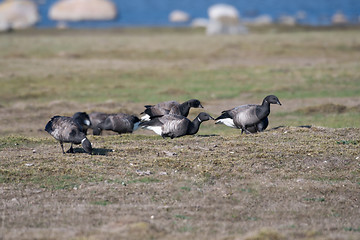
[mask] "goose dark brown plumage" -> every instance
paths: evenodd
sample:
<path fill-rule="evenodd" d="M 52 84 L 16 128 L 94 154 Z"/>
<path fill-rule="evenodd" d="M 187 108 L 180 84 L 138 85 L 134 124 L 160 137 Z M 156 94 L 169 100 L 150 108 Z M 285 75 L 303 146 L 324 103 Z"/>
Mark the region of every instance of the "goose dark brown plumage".
<path fill-rule="evenodd" d="M 97 127 L 101 130 L 110 130 L 116 132 L 120 134 L 125 133 L 131 133 L 137 129 L 140 123 L 140 119 L 136 116 L 123 113 L 119 113 L 117 114 L 111 114 L 107 116 L 105 120 L 97 125 Z"/>
<path fill-rule="evenodd" d="M 73 117 L 57 116 L 52 117 L 50 121 L 46 124 L 45 129 L 49 134 L 59 141 L 63 154 L 65 154 L 63 146 L 63 143 L 71 143 L 71 147 L 67 152 L 74 153 L 72 145 L 75 144 L 81 144 L 85 151 L 91 154 L 92 152 L 92 147 L 90 142 L 86 136 L 86 129 L 90 124 L 90 120 L 88 115 L 84 112 L 79 112 L 75 113 Z"/>
<path fill-rule="evenodd" d="M 269 95 L 264 98 L 261 105 L 247 104 L 249 105 L 242 105 L 229 110 L 223 111 L 221 116 L 215 119 L 216 120 L 216 124 L 220 123 L 224 124 L 229 127 L 238 128 L 242 130 L 241 132 L 252 133 L 265 130 L 268 124 L 268 116 L 270 113 L 270 104 L 277 104 L 282 105 L 277 97 L 273 95 Z"/>
<path fill-rule="evenodd" d="M 103 130 L 99 128 L 98 125 L 99 124 L 105 121 L 105 119 L 111 114 L 99 112 L 93 112 L 89 114 L 91 124 L 90 127 L 93 131 L 93 135 L 100 135 L 102 131 Z"/>
<path fill-rule="evenodd" d="M 161 117 L 156 117 L 150 120 L 151 121 L 142 122 L 140 125 L 142 128 L 154 131 L 157 134 L 163 137 L 163 138 L 167 137 L 174 138 L 180 137 L 186 135 L 192 135 L 197 133 L 199 129 L 201 123 L 208 120 L 213 119 L 210 115 L 204 112 L 202 112 L 192 121 L 185 117 L 180 115 L 168 114 Z"/>
<path fill-rule="evenodd" d="M 191 99 L 181 104 L 175 101 L 168 101 L 159 103 L 155 105 L 146 105 L 143 107 L 147 108 L 140 114 L 146 114 L 140 118 L 143 121 L 149 121 L 152 117 L 161 116 L 168 114 L 180 115 L 186 117 L 188 116 L 191 107 L 192 108 L 203 108 L 199 100 L 195 99 Z"/>

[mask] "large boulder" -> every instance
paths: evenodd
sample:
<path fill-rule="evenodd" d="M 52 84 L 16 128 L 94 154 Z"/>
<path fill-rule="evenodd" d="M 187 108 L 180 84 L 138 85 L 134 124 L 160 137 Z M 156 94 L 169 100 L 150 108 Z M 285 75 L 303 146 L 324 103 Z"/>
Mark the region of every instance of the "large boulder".
<path fill-rule="evenodd" d="M 0 31 L 6 31 L 12 29 L 22 29 L 30 27 L 34 25 L 39 19 L 37 7 L 35 3 L 29 0 L 6 0 L 0 4 Z"/>
<path fill-rule="evenodd" d="M 283 15 L 278 19 L 278 23 L 282 25 L 293 26 L 297 25 L 296 24 L 296 18 L 292 16 L 288 15 Z"/>
<path fill-rule="evenodd" d="M 247 33 L 247 28 L 240 23 L 240 15 L 236 8 L 230 5 L 226 4 L 216 4 L 208 8 L 209 22 L 206 31 L 208 35 L 230 34 L 231 35 Z"/>
<path fill-rule="evenodd" d="M 169 15 L 169 21 L 175 23 L 182 23 L 187 22 L 191 19 L 190 18 L 189 14 L 183 11 L 179 10 L 176 10 L 172 11 Z"/>
<path fill-rule="evenodd" d="M 332 24 L 337 25 L 343 25 L 348 23 L 348 21 L 345 15 L 340 11 L 339 11 L 333 15 L 331 19 Z"/>
<path fill-rule="evenodd" d="M 71 21 L 94 20 L 110 20 L 115 18 L 117 14 L 117 10 L 115 5 L 111 1 L 107 0 L 60 0 L 54 4 L 51 8 L 49 12 L 49 18 L 54 20 L 63 21 Z"/>
<path fill-rule="evenodd" d="M 216 4 L 209 7 L 208 11 L 209 19 L 213 21 L 216 21 L 224 23 L 238 23 L 240 19 L 239 20 L 240 16 L 238 10 L 234 7 L 230 5 L 226 4 Z"/>

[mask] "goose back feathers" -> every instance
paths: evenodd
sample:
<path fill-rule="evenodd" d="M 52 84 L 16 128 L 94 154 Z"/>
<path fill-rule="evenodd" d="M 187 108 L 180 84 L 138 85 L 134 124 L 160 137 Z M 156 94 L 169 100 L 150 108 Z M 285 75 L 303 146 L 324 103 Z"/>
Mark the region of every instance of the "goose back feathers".
<path fill-rule="evenodd" d="M 263 99 L 262 105 L 247 104 L 249 105 L 242 105 L 229 110 L 223 111 L 221 116 L 215 119 L 216 123 L 220 123 L 224 124 L 229 127 L 238 128 L 242 130 L 242 134 L 245 130 L 246 133 L 252 133 L 265 130 L 268 124 L 268 120 L 267 118 L 270 113 L 270 104 L 277 104 L 282 105 L 277 97 L 273 95 L 269 95 Z"/>
<path fill-rule="evenodd" d="M 154 131 L 157 134 L 163 137 L 163 138 L 168 137 L 173 138 L 180 137 L 186 135 L 192 135 L 197 133 L 199 129 L 200 125 L 203 121 L 207 121 L 213 119 L 208 113 L 202 112 L 192 121 L 185 117 L 180 115 L 168 114 L 161 117 L 156 117 L 150 120 L 151 121 L 142 122 L 140 125 L 142 128 Z"/>
<path fill-rule="evenodd" d="M 92 151 L 92 147 L 90 142 L 86 136 L 86 129 L 90 124 L 90 120 L 88 114 L 84 113 L 76 113 L 73 117 L 57 116 L 52 117 L 50 121 L 46 124 L 45 129 L 49 134 L 59 141 L 63 153 L 65 154 L 63 146 L 63 143 L 71 143 L 71 146 L 68 152 L 73 152 L 72 144 L 81 144 L 83 148 L 86 152 L 91 153 Z M 85 129 L 84 124 L 86 127 Z"/>
<path fill-rule="evenodd" d="M 181 104 L 175 101 L 168 101 L 159 103 L 155 105 L 146 105 L 143 107 L 147 108 L 140 114 L 146 114 L 140 118 L 143 121 L 149 121 L 152 117 L 161 116 L 168 114 L 180 115 L 186 117 L 188 116 L 191 107 L 192 108 L 203 108 L 199 100 L 195 99 L 191 99 Z"/>
<path fill-rule="evenodd" d="M 93 112 L 89 114 L 90 119 L 91 123 L 91 125 L 90 127 L 93 131 L 93 135 L 100 135 L 102 131 L 103 130 L 99 128 L 98 125 L 99 124 L 105 121 L 105 119 L 111 114 L 99 112 Z"/>
<path fill-rule="evenodd" d="M 119 113 L 117 114 L 111 114 L 107 116 L 105 120 L 97 125 L 97 127 L 101 130 L 110 130 L 116 132 L 120 134 L 125 133 L 131 133 L 137 129 L 140 123 L 140 119 L 136 116 L 123 113 Z"/>

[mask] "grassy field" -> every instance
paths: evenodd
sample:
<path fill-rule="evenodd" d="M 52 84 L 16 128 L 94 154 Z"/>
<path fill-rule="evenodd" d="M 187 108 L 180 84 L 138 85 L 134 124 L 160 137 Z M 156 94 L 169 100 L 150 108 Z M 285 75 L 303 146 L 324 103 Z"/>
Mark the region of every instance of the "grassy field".
<path fill-rule="evenodd" d="M 264 29 L 253 29 L 249 35 L 208 37 L 200 30 L 170 29 L 64 30 L 33 30 L 0 35 L 0 239 L 252 239 L 360 239 L 360 150 L 360 32 L 356 29 L 283 29 L 271 27 Z M 184 101 L 194 97 L 201 100 L 204 110 L 215 118 L 224 110 L 243 104 L 258 103 L 269 93 L 278 96 L 283 106 L 272 106 L 269 127 L 264 133 L 242 136 L 238 130 L 208 122 L 203 123 L 198 134 L 177 139 L 164 139 L 144 130 L 122 136 L 106 133 L 102 136 L 88 136 L 95 149 L 95 155 L 84 154 L 81 148 L 76 148 L 76 154 L 62 154 L 59 144 L 42 129 L 53 115 L 71 115 L 78 111 L 124 112 L 139 115 L 144 105 L 166 100 Z M 200 109 L 192 109 L 189 117 L 193 119 Z"/>

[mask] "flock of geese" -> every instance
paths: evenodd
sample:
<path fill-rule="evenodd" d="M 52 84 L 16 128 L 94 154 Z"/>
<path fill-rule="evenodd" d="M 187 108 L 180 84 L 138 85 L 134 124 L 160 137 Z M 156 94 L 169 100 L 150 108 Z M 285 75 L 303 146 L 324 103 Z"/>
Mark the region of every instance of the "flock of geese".
<path fill-rule="evenodd" d="M 71 148 L 66 152 L 73 153 L 73 144 L 81 144 L 83 149 L 88 153 L 91 154 L 93 150 L 90 142 L 87 137 L 87 132 L 90 127 L 95 135 L 100 135 L 103 130 L 110 130 L 120 134 L 125 133 L 131 133 L 140 127 L 144 129 L 151 130 L 163 137 L 177 138 L 186 135 L 192 135 L 197 133 L 202 122 L 214 119 L 216 124 L 220 123 L 233 128 L 241 129 L 241 133 L 253 133 L 260 132 L 266 129 L 269 123 L 268 116 L 270 113 L 270 104 L 276 104 L 281 105 L 279 99 L 273 95 L 269 95 L 264 98 L 261 105 L 250 104 L 238 106 L 229 110 L 223 111 L 221 115 L 215 119 L 207 113 L 202 112 L 192 121 L 187 118 L 191 108 L 203 108 L 199 100 L 192 99 L 181 104 L 175 101 L 170 101 L 159 103 L 155 105 L 146 105 L 144 110 L 140 119 L 136 116 L 123 113 L 112 114 L 96 112 L 88 114 L 84 112 L 77 112 L 72 117 L 60 116 L 55 116 L 44 126 L 46 131 L 59 141 L 62 151 L 65 154 L 63 143 L 71 143 Z"/>

